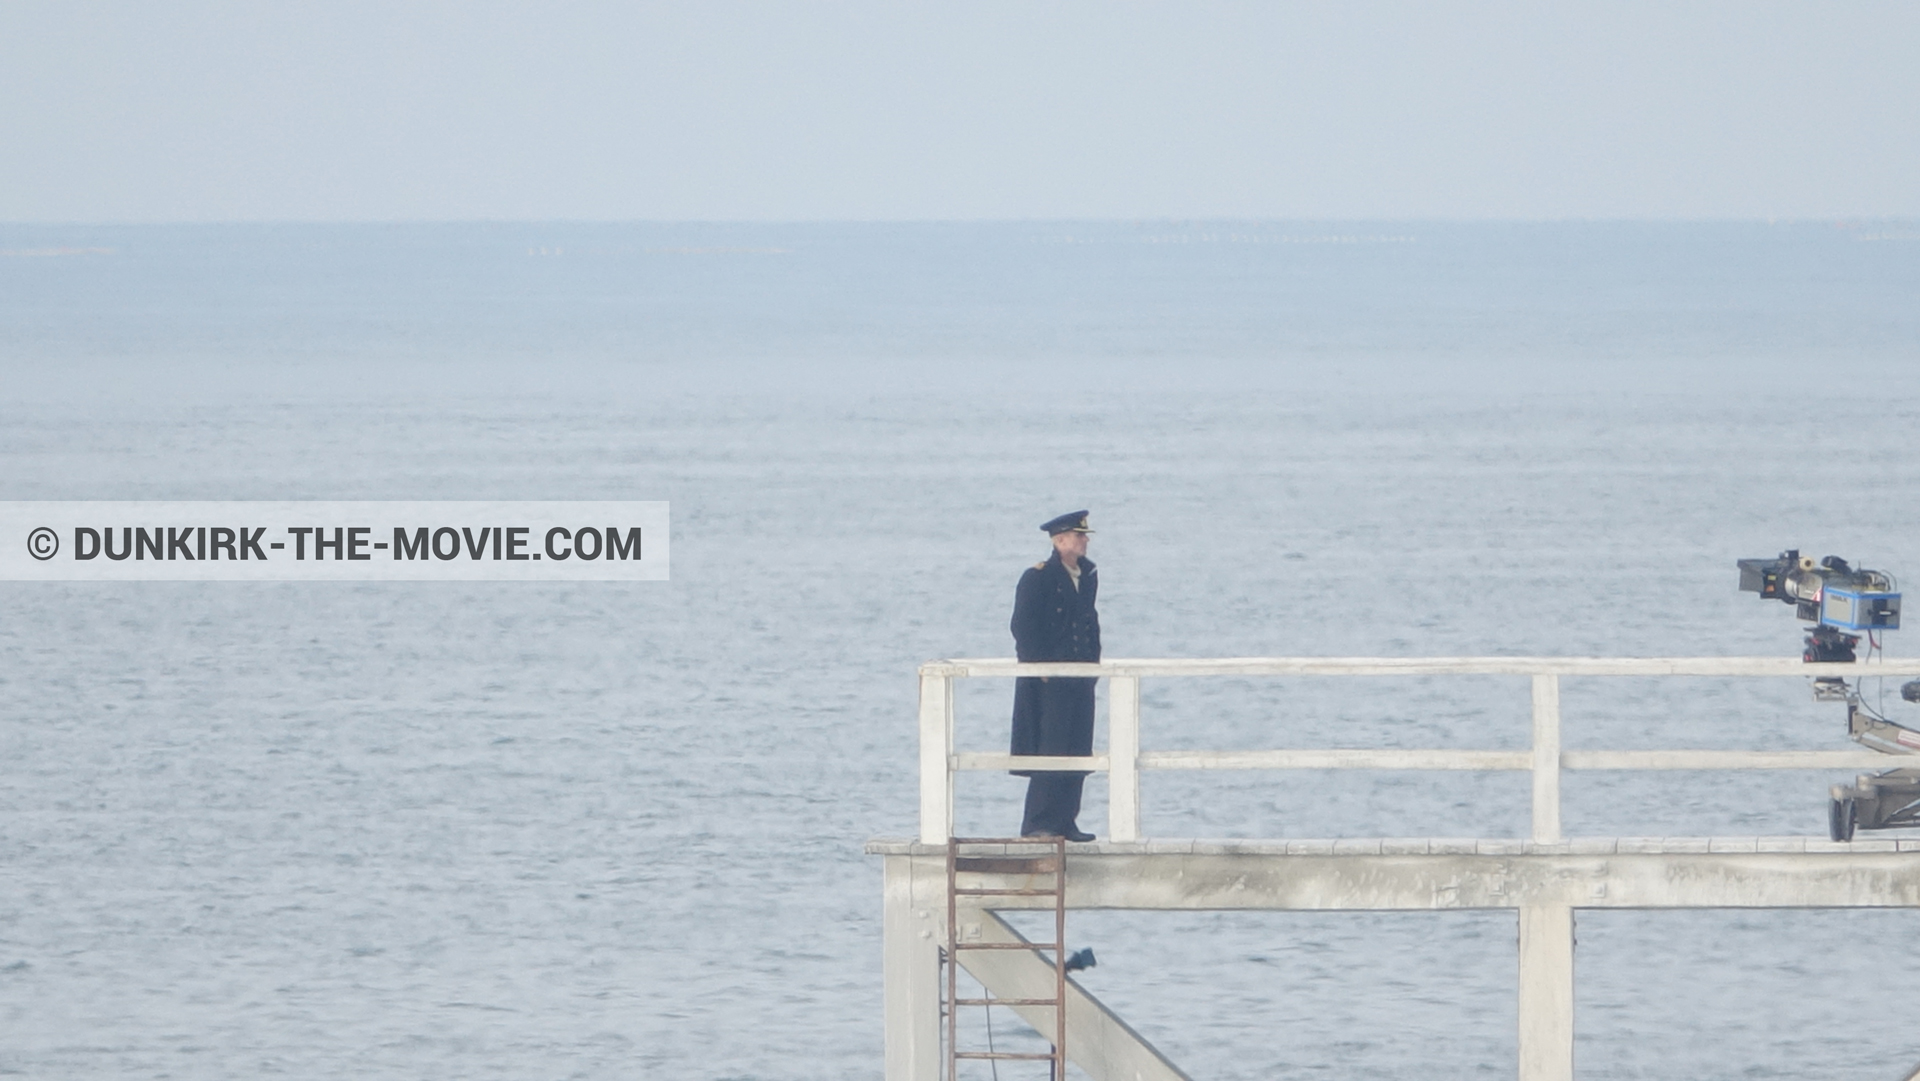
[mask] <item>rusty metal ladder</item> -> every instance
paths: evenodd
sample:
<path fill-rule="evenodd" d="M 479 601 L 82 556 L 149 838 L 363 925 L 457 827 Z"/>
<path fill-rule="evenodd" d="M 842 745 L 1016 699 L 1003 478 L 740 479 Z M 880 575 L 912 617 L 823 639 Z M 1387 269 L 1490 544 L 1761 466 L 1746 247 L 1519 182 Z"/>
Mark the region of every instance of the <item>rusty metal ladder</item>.
<path fill-rule="evenodd" d="M 1066 838 L 1062 837 L 1030 838 L 966 838 L 950 837 L 947 849 L 946 1056 L 946 1081 L 958 1081 L 957 1066 L 961 1060 L 1001 1060 L 1048 1061 L 1053 1081 L 1066 1081 L 1067 977 L 1065 939 Z M 957 977 L 960 950 L 1052 950 L 1056 989 L 1053 998 L 994 998 L 989 990 L 980 998 L 958 998 Z M 960 940 L 958 915 L 960 897 L 1053 897 L 1054 931 L 1053 942 L 966 942 Z M 960 1008 L 973 1007 L 989 1011 L 996 1006 L 1053 1006 L 1055 1019 L 1049 1053 L 963 1050 L 958 1046 Z M 960 886 L 960 876 L 971 874 L 1046 876 L 1045 888 Z"/>

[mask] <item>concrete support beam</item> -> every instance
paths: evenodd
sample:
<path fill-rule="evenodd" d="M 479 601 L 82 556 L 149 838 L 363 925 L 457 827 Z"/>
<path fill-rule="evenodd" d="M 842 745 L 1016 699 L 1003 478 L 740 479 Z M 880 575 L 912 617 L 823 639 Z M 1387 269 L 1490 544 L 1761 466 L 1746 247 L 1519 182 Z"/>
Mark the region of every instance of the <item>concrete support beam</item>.
<path fill-rule="evenodd" d="M 1429 851 L 1392 851 L 1393 842 L 1185 842 L 1170 852 L 1137 851 L 1154 845 L 1070 845 L 1067 905 L 1071 908 L 1202 910 L 1419 910 L 1512 908 L 1551 904 L 1569 908 L 1920 907 L 1920 850 L 1897 850 L 1893 841 L 1838 845 L 1806 841 L 1807 851 L 1755 851 L 1760 839 L 1746 838 L 1731 851 L 1711 851 L 1720 841 L 1668 839 L 1661 851 L 1570 852 L 1568 846 L 1506 842 L 1478 852 L 1476 842 L 1411 841 Z M 893 849 L 895 862 L 911 863 L 924 895 L 944 897 L 944 861 L 940 847 L 878 843 L 869 850 Z M 1047 907 L 1050 899 L 1013 897 L 996 908 Z M 1022 885 L 1011 877 L 994 885 Z"/>
<path fill-rule="evenodd" d="M 1573 1081 L 1574 910 L 1562 905 L 1523 905 L 1519 911 L 1518 1035 L 1519 1081 Z"/>
<path fill-rule="evenodd" d="M 1189 1081 L 1188 1077 L 1147 1041 L 1078 984 L 1068 980 L 1067 1054 L 1069 1059 L 1096 1081 Z M 960 951 L 962 966 L 998 998 L 1052 998 L 1056 984 L 1052 961 L 1030 951 Z M 1012 943 L 1028 941 L 1015 929 L 990 911 L 972 908 L 961 912 L 960 929 L 963 940 Z M 1053 1031 L 1055 1009 L 1051 1006 L 1007 1006 L 1043 1036 Z"/>
<path fill-rule="evenodd" d="M 940 951 L 944 936 L 944 863 L 935 868 L 935 878 L 930 880 L 917 860 L 891 859 L 885 862 L 883 923 L 884 1061 L 886 1081 L 941 1081 L 942 1066 L 940 998 L 941 994 Z"/>

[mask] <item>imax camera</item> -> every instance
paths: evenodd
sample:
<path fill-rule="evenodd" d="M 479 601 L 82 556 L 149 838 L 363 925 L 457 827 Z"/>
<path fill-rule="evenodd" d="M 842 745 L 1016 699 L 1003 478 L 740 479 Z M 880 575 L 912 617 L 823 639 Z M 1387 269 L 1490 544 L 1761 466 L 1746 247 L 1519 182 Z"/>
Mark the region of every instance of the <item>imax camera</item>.
<path fill-rule="evenodd" d="M 1901 597 L 1893 577 L 1882 571 L 1853 567 L 1845 560 L 1831 555 L 1817 562 L 1790 549 L 1773 559 L 1739 559 L 1740 589 L 1795 606 L 1796 618 L 1814 625 L 1804 637 L 1803 661 L 1820 664 L 1855 664 L 1861 659 L 1856 651 L 1864 636 L 1868 644 L 1866 661 L 1880 653 L 1879 632 L 1899 629 Z M 1829 821 L 1831 839 L 1849 841 L 1855 830 L 1920 826 L 1920 769 L 1897 769 L 1858 777 L 1854 785 L 1835 785 L 1830 791 Z M 1920 729 L 1884 715 L 1884 692 L 1879 705 L 1869 705 L 1861 689 L 1866 677 L 1850 682 L 1843 676 L 1824 675 L 1814 678 L 1814 694 L 1817 701 L 1842 701 L 1847 704 L 1849 736 L 1857 743 L 1883 753 L 1905 755 L 1920 753 Z M 1920 703 L 1920 680 L 1911 680 L 1900 689 L 1902 699 Z"/>

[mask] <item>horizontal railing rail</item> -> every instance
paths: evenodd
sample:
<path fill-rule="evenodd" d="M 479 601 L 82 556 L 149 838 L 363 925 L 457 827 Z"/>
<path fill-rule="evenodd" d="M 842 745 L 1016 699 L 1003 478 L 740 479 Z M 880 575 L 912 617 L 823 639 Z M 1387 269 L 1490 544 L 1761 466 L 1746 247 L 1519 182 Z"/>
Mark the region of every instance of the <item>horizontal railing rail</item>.
<path fill-rule="evenodd" d="M 1198 659 L 1122 659 L 1092 663 L 1024 663 L 1008 658 L 934 660 L 920 665 L 920 674 L 959 677 L 1073 676 L 1145 676 L 1168 677 L 1318 675 L 1388 676 L 1399 675 L 1727 676 L 1920 676 L 1920 659 L 1888 659 L 1865 663 L 1810 663 L 1784 657 L 1617 658 L 1598 657 L 1278 657 Z"/>
<path fill-rule="evenodd" d="M 1564 770 L 1727 770 L 1888 768 L 1889 756 L 1872 751 L 1625 750 L 1562 750 L 1560 735 L 1559 680 L 1562 676 L 1687 677 L 1920 677 L 1920 659 L 1810 664 L 1788 658 L 1591 658 L 1532 657 L 1296 658 L 1126 659 L 1090 664 L 1065 663 L 1025 664 L 1004 658 L 939 660 L 920 666 L 921 840 L 943 845 L 952 832 L 954 772 L 1014 769 L 1081 770 L 1109 773 L 1109 837 L 1118 842 L 1139 840 L 1139 772 L 1144 769 L 1313 769 L 1531 771 L 1533 841 L 1560 841 L 1560 773 Z M 1293 749 L 1218 751 L 1141 751 L 1140 746 L 1140 681 L 1143 677 L 1296 676 L 1406 676 L 1411 675 L 1503 675 L 1532 677 L 1532 747 L 1524 750 L 1419 749 Z M 953 686 L 958 678 L 1103 677 L 1108 678 L 1108 751 L 1087 756 L 1027 756 L 954 750 Z"/>

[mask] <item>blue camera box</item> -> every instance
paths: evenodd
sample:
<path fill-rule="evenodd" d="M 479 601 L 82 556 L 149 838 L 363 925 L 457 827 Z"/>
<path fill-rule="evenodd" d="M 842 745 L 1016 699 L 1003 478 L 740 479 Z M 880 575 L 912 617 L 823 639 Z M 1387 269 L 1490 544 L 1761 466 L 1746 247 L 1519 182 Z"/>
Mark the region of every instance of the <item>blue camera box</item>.
<path fill-rule="evenodd" d="M 1868 630 L 1899 629 L 1901 593 L 1854 590 L 1829 586 L 1822 591 L 1820 622 L 1845 630 Z"/>

